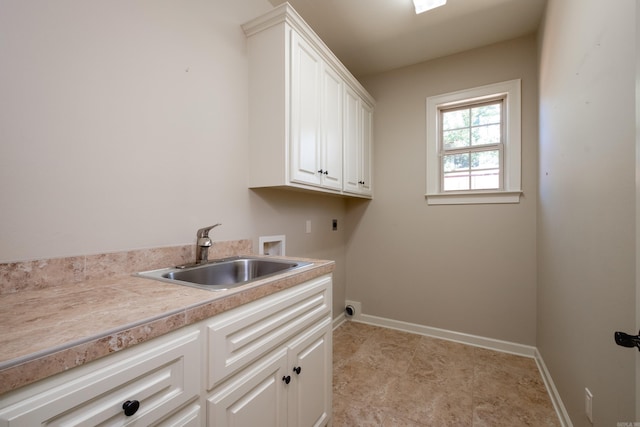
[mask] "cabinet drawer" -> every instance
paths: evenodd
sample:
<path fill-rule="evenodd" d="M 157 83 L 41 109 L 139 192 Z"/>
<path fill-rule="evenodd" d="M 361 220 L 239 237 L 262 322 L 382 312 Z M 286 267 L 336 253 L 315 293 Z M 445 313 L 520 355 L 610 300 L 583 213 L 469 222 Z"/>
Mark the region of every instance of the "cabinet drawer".
<path fill-rule="evenodd" d="M 199 427 L 203 425 L 204 421 L 204 416 L 203 411 L 199 403 L 194 403 L 174 414 L 168 418 L 154 425 L 158 427 Z"/>
<path fill-rule="evenodd" d="M 97 362 L 44 381 L 36 385 L 32 394 L 26 390 L 21 392 L 17 401 L 12 405 L 0 410 L 0 426 L 74 426 L 149 425 L 174 411 L 198 395 L 200 388 L 199 376 L 201 347 L 199 340 L 199 331 L 195 330 L 182 336 L 170 335 L 155 341 L 153 345 L 141 344 L 130 357 L 126 357 L 127 351 L 111 356 L 116 359 L 113 363 Z M 132 416 L 125 416 L 122 403 L 135 400 L 139 402 L 139 408 Z"/>
<path fill-rule="evenodd" d="M 323 317 L 331 316 L 331 291 L 332 283 L 331 276 L 324 276 L 300 286 L 286 290 L 230 311 L 219 316 L 212 322 L 207 325 L 208 337 L 208 390 L 232 374 Z"/>

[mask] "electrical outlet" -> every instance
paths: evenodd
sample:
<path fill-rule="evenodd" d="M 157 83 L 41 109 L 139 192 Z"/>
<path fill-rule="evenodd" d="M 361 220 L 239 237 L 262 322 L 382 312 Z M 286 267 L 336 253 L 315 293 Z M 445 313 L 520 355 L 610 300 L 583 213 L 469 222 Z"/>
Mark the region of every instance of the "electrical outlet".
<path fill-rule="evenodd" d="M 588 388 L 585 388 L 585 412 L 587 417 L 589 421 L 593 424 L 593 395 Z"/>
<path fill-rule="evenodd" d="M 306 220 L 306 228 L 305 232 L 308 234 L 311 233 L 311 220 Z"/>

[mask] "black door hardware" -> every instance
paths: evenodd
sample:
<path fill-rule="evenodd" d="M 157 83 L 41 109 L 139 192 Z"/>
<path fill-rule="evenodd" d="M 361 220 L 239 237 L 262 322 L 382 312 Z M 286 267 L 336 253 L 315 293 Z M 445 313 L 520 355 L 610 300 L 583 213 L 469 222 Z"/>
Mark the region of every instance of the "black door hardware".
<path fill-rule="evenodd" d="M 629 335 L 623 332 L 616 331 L 614 335 L 615 341 L 618 345 L 625 347 L 634 348 L 632 347 L 637 347 L 640 352 L 640 335 Z"/>
<path fill-rule="evenodd" d="M 125 402 L 124 402 L 122 406 L 124 413 L 126 416 L 130 416 L 134 415 L 137 411 L 139 409 L 140 405 L 139 401 L 135 400 L 129 401 L 129 400 Z"/>

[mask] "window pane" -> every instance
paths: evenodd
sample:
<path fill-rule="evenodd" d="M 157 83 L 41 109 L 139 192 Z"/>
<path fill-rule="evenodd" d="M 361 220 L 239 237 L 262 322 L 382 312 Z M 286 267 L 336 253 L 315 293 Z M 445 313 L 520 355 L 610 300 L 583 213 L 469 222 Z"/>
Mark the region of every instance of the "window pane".
<path fill-rule="evenodd" d="M 469 190 L 469 171 L 459 172 L 445 173 L 443 177 L 443 191 L 452 191 Z"/>
<path fill-rule="evenodd" d="M 475 125 L 498 124 L 501 122 L 501 103 L 496 103 L 498 104 L 494 104 L 477 107 L 471 109 L 472 125 L 477 126 Z"/>
<path fill-rule="evenodd" d="M 471 173 L 471 189 L 475 190 L 488 189 L 499 189 L 499 169 L 489 169 L 491 170 L 473 171 Z"/>
<path fill-rule="evenodd" d="M 500 123 L 495 125 L 485 125 L 472 128 L 471 135 L 472 133 L 472 139 L 471 144 L 475 146 L 479 145 L 492 144 L 497 144 L 501 142 L 501 127 Z"/>
<path fill-rule="evenodd" d="M 468 128 L 464 128 L 466 129 L 445 131 L 443 133 L 443 145 L 445 150 L 451 149 L 455 148 L 468 147 L 470 143 L 470 137 Z"/>
<path fill-rule="evenodd" d="M 470 153 L 462 153 L 464 154 L 447 155 L 443 157 L 443 169 L 444 173 L 470 169 L 469 168 L 469 163 Z"/>
<path fill-rule="evenodd" d="M 470 123 L 469 116 L 470 112 L 469 108 L 464 110 L 448 111 L 442 113 L 443 125 L 443 130 L 459 129 L 462 128 L 469 127 Z"/>
<path fill-rule="evenodd" d="M 475 152 L 471 153 L 471 169 L 499 169 L 500 163 L 500 154 L 499 150 L 493 150 L 489 151 Z"/>

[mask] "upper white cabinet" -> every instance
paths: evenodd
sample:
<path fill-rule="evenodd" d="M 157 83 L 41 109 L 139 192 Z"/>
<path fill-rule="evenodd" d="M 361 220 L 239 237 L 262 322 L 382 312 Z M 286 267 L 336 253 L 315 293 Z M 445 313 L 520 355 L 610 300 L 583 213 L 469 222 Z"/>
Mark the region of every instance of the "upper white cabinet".
<path fill-rule="evenodd" d="M 285 3 L 270 12 L 242 26 L 247 37 L 249 63 L 249 89 L 250 93 L 249 112 L 249 184 L 250 188 L 267 187 L 291 187 L 359 197 L 371 198 L 371 149 L 363 146 L 364 138 L 371 142 L 371 129 L 363 131 L 365 120 L 363 110 L 368 112 L 367 121 L 371 125 L 374 103 L 373 99 L 289 4 Z M 354 99 L 358 110 L 354 117 L 355 123 L 350 123 L 349 97 Z M 353 177 L 346 174 L 357 174 L 354 188 L 346 182 Z M 348 126 L 357 126 L 355 132 Z"/>

